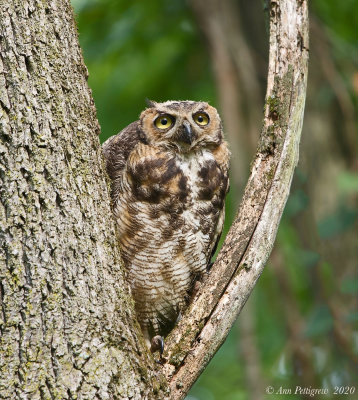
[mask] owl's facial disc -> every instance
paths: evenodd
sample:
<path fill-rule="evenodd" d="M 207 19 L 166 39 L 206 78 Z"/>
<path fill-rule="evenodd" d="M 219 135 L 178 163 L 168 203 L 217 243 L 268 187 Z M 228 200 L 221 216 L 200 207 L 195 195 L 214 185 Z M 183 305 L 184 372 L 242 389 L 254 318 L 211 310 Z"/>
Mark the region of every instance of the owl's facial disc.
<path fill-rule="evenodd" d="M 216 109 L 204 102 L 176 101 L 170 101 L 163 103 L 154 103 L 141 114 L 141 126 L 143 133 L 148 143 L 155 144 L 165 148 L 169 148 L 179 152 L 186 153 L 210 146 L 218 145 L 222 139 L 222 130 L 220 118 L 217 113 Z"/>

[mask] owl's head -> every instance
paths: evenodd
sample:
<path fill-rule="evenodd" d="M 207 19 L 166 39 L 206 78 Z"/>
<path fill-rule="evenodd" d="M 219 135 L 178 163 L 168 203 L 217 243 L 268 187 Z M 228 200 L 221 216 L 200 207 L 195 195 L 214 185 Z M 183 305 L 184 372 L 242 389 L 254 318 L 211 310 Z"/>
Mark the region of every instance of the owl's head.
<path fill-rule="evenodd" d="M 220 144 L 223 140 L 221 119 L 216 109 L 205 102 L 185 101 L 169 101 L 162 103 L 157 103 L 151 101 L 148 108 L 141 113 L 140 120 L 141 129 L 146 141 L 151 144 L 162 146 L 169 149 L 173 148 L 177 151 L 185 153 L 202 148 L 209 147 L 214 147 Z"/>

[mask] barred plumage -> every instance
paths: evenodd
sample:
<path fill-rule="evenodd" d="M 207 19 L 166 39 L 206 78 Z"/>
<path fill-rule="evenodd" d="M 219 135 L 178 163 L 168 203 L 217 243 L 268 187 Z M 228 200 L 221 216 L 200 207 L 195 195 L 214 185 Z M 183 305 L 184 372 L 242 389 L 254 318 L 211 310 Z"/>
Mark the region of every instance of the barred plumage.
<path fill-rule="evenodd" d="M 137 315 L 145 336 L 149 341 L 155 334 L 165 336 L 173 327 L 180 311 L 184 310 L 188 302 L 188 294 L 195 281 L 205 272 L 215 246 L 221 233 L 224 219 L 224 199 L 229 187 L 228 178 L 229 150 L 223 138 L 221 121 L 216 109 L 203 102 L 181 101 L 170 101 L 163 103 L 154 103 L 141 114 L 139 121 L 134 122 L 104 143 L 103 147 L 108 172 L 112 182 L 112 201 L 114 215 L 118 224 L 120 244 L 135 302 Z"/>

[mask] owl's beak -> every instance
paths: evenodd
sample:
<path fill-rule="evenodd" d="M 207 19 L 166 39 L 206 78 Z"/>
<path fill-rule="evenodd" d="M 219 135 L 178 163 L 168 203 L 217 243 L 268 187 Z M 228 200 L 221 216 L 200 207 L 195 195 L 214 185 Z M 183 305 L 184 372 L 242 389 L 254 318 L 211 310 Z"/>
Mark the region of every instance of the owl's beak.
<path fill-rule="evenodd" d="M 195 138 L 195 134 L 192 130 L 192 128 L 190 124 L 187 120 L 184 120 L 180 130 L 179 129 L 179 133 L 178 140 L 187 144 L 191 145 Z"/>

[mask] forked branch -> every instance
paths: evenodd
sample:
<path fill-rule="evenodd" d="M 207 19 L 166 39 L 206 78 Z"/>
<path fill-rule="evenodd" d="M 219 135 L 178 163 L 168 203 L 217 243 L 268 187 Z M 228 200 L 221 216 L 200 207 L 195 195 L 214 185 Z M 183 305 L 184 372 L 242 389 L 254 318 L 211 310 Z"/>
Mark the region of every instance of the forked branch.
<path fill-rule="evenodd" d="M 262 131 L 257 151 L 239 211 L 213 267 L 208 277 L 180 322 L 167 339 L 165 356 L 168 361 L 163 368 L 165 374 L 171 387 L 171 399 L 182 399 L 223 342 L 236 318 L 247 300 L 261 273 L 272 249 L 281 216 L 288 197 L 294 170 L 298 162 L 299 144 L 302 127 L 306 90 L 308 59 L 308 11 L 307 0 L 271 0 L 269 9 L 270 17 L 270 48 L 267 90 Z"/>

